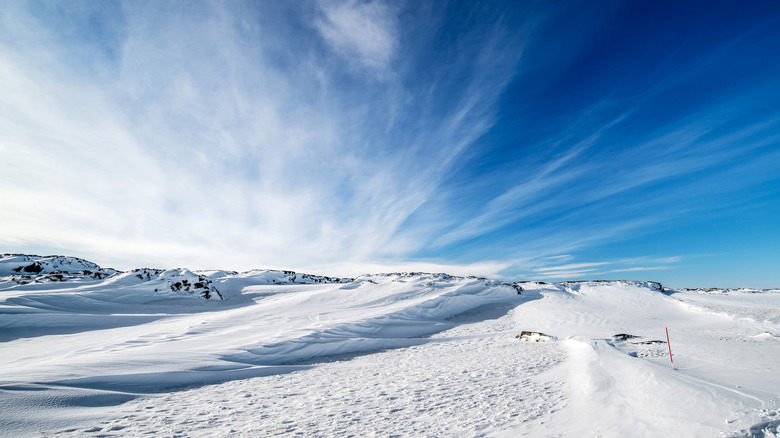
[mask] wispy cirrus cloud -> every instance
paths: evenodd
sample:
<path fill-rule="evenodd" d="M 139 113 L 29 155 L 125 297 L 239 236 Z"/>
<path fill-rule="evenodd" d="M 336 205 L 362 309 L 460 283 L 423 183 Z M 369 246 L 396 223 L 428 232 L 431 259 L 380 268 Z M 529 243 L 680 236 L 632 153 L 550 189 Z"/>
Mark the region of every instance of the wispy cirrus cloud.
<path fill-rule="evenodd" d="M 607 264 L 607 262 L 592 262 L 590 263 L 576 263 L 563 265 L 549 266 L 540 267 L 535 269 L 538 272 L 542 273 L 552 271 L 564 271 L 579 270 L 585 268 L 593 268 Z"/>
<path fill-rule="evenodd" d="M 471 273 L 476 269 L 507 276 L 608 276 L 691 263 L 668 255 L 686 253 L 685 242 L 706 247 L 713 238 L 741 234 L 730 241 L 761 245 L 772 233 L 769 220 L 777 200 L 779 64 L 755 53 L 769 53 L 779 39 L 774 20 L 757 3 L 742 8 L 755 22 L 716 19 L 722 11 L 691 20 L 688 9 L 665 6 L 663 39 L 646 20 L 644 6 L 637 4 L 551 6 L 543 2 L 494 4 L 314 0 L 302 3 L 183 3 L 178 1 L 55 4 L 11 2 L 0 10 L 0 194 L 4 201 L 0 224 L 0 243 L 13 251 L 74 253 L 106 264 L 245 268 L 265 266 L 292 268 L 409 266 Z M 730 218 L 742 226 L 716 224 L 717 218 Z"/>
<path fill-rule="evenodd" d="M 520 181 L 488 201 L 474 216 L 434 240 L 433 246 L 459 245 L 500 230 L 511 237 L 501 243 L 516 242 L 517 251 L 541 255 L 569 252 L 643 233 L 652 233 L 685 217 L 694 209 L 703 214 L 702 205 L 692 206 L 691 199 L 715 196 L 724 190 L 731 191 L 772 179 L 771 172 L 758 171 L 740 181 L 725 181 L 723 176 L 736 171 L 732 164 L 757 169 L 777 160 L 770 145 L 777 143 L 777 114 L 772 113 L 746 123 L 724 135 L 713 135 L 720 125 L 727 124 L 744 116 L 733 108 L 748 108 L 755 96 L 748 93 L 735 95 L 721 106 L 704 110 L 654 132 L 651 136 L 639 141 L 619 136 L 609 131 L 631 122 L 627 112 L 592 130 L 580 127 L 584 140 L 577 142 L 570 132 L 566 134 L 567 141 L 576 141 L 570 148 L 541 166 L 521 172 Z M 621 147 L 606 154 L 602 151 L 604 142 L 619 142 Z M 723 203 L 709 203 L 709 213 L 723 209 Z M 589 145 L 600 144 L 589 151 Z"/>
<path fill-rule="evenodd" d="M 550 280 L 603 279 L 615 278 L 614 274 L 620 274 L 638 272 L 652 272 L 673 269 L 679 262 L 683 261 L 684 257 L 676 256 L 663 258 L 639 257 L 628 259 L 618 259 L 606 261 L 575 263 L 561 265 L 549 264 L 549 262 L 555 260 L 555 256 L 543 258 L 536 258 L 517 262 L 517 266 L 525 271 L 528 279 Z"/>
<path fill-rule="evenodd" d="M 627 268 L 615 269 L 602 272 L 602 274 L 607 274 L 627 272 L 651 271 L 655 271 L 671 269 L 671 266 L 654 266 L 650 267 L 637 267 Z"/>
<path fill-rule="evenodd" d="M 388 73 L 399 46 L 399 32 L 396 12 L 392 10 L 393 5 L 381 1 L 359 2 L 354 0 L 347 2 L 325 1 L 316 2 L 320 13 L 313 21 L 314 26 L 329 46 L 346 62 L 356 67 L 363 67 L 381 75 Z"/>
<path fill-rule="evenodd" d="M 5 27 L 0 44 L 2 91 L 2 196 L 9 202 L 1 220 L 3 245 L 71 252 L 126 267 L 131 258 L 134 263 L 245 268 L 266 265 L 291 267 L 365 263 L 409 254 L 415 244 L 393 237 L 409 215 L 431 196 L 462 154 L 495 123 L 495 103 L 511 77 L 520 54 L 515 45 L 497 37 L 501 27 L 468 38 L 472 49 L 454 54 L 445 69 L 413 63 L 438 49 L 433 29 L 417 35 L 419 47 L 401 45 L 400 35 L 419 22 L 399 22 L 400 7 L 376 0 L 372 2 L 317 2 L 315 15 L 294 6 L 209 4 L 185 8 L 173 3 L 130 2 L 102 7 L 85 3 L 63 15 L 56 8 L 19 3 L 3 12 Z M 394 60 L 401 49 L 407 56 L 402 70 L 395 70 Z M 95 29 L 93 22 L 111 21 L 114 27 Z"/>

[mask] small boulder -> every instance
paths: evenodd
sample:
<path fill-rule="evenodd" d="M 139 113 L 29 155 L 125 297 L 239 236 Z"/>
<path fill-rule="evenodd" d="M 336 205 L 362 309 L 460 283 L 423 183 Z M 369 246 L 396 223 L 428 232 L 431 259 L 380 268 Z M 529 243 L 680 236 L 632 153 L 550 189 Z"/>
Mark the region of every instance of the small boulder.
<path fill-rule="evenodd" d="M 515 336 L 515 338 L 519 339 L 526 342 L 545 342 L 553 339 L 553 337 L 546 334 L 540 332 L 526 331 L 522 331 L 520 335 Z"/>

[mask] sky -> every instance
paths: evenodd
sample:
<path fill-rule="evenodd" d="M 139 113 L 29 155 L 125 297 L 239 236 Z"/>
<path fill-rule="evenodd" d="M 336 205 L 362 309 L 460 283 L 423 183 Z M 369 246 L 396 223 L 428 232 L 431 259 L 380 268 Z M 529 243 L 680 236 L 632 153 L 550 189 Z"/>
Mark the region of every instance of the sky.
<path fill-rule="evenodd" d="M 424 271 L 520 280 L 634 279 L 659 281 L 673 287 L 780 287 L 780 3 L 773 1 L 609 1 L 437 2 L 419 1 L 10 1 L 0 9 L 0 252 L 74 255 L 111 268 L 178 267 L 217 269 L 282 268 L 329 275 L 357 275 L 369 272 Z"/>

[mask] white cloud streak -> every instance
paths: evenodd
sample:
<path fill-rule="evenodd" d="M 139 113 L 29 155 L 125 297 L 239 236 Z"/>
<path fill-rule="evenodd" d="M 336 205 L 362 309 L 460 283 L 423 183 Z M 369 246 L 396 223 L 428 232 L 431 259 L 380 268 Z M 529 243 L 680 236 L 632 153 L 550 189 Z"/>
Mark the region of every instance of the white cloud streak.
<path fill-rule="evenodd" d="M 447 93 L 453 104 L 442 111 L 437 102 L 412 99 L 394 65 L 401 29 L 394 6 L 376 2 L 320 3 L 315 19 L 291 7 L 260 6 L 262 11 L 237 11 L 227 4 L 211 3 L 199 8 L 180 8 L 168 3 L 130 2 L 122 4 L 113 40 L 62 39 L 48 17 L 19 4 L 2 12 L 3 24 L 14 22 L 0 36 L 0 191 L 5 206 L 0 222 L 0 243 L 16 251 L 40 250 L 68 252 L 123 269 L 136 264 L 243 269 L 272 265 L 285 268 L 349 265 L 374 267 L 412 251 L 419 243 L 392 238 L 409 215 L 427 200 L 464 152 L 494 124 L 494 106 L 520 55 L 490 41 L 474 40 L 480 57 L 458 56 L 448 68 L 464 74 L 466 87 L 454 95 L 437 72 L 430 72 L 421 85 L 435 95 Z M 457 265 L 454 270 L 472 273 L 474 267 L 494 272 L 497 264 Z M 324 41 L 338 57 L 316 50 L 318 41 Z"/>
<path fill-rule="evenodd" d="M 356 0 L 344 2 L 324 0 L 317 3 L 320 14 L 314 21 L 314 25 L 328 45 L 346 62 L 353 64 L 353 67 L 363 67 L 381 76 L 388 74 L 398 46 L 398 26 L 396 22 L 395 15 L 391 10 L 391 5 L 380 1 L 360 2 Z"/>
<path fill-rule="evenodd" d="M 614 274 L 650 271 L 663 271 L 673 269 L 679 262 L 683 261 L 684 257 L 678 256 L 660 258 L 648 257 L 640 257 L 593 262 L 571 263 L 563 265 L 549 264 L 559 258 L 555 256 L 549 257 L 538 257 L 520 261 L 515 261 L 515 266 L 521 270 L 526 271 L 527 279 L 532 280 L 536 279 L 543 280 L 570 280 L 587 279 L 591 280 L 617 278 Z"/>
<path fill-rule="evenodd" d="M 659 230 L 693 213 L 710 213 L 719 206 L 741 208 L 740 199 L 722 199 L 702 207 L 699 200 L 767 180 L 774 174 L 777 112 L 744 123 L 741 111 L 777 84 L 722 96 L 719 106 L 710 105 L 664 126 L 646 122 L 638 115 L 662 94 L 697 76 L 711 59 L 692 60 L 687 74 L 663 81 L 621 102 L 617 92 L 568 117 L 566 128 L 510 154 L 514 161 L 501 168 L 501 177 L 480 174 L 475 180 L 442 187 L 477 154 L 474 147 L 497 122 L 500 101 L 510 82 L 535 67 L 520 63 L 538 20 L 530 13 L 526 28 L 504 27 L 499 18 L 458 33 L 446 48 L 435 45 L 443 33 L 435 5 L 424 5 L 407 15 L 405 5 L 391 2 L 314 0 L 310 3 L 209 3 L 127 2 L 119 5 L 83 3 L 67 9 L 12 1 L 0 13 L 0 196 L 4 201 L 0 224 L 0 244 L 12 251 L 68 252 L 121 268 L 137 264 L 242 269 L 266 266 L 354 274 L 363 270 L 437 270 L 482 275 L 518 270 L 535 275 L 569 277 L 654 269 L 668 264 L 664 260 L 580 261 L 577 251 Z M 427 254 L 440 262 L 398 262 Z M 461 199 L 459 189 L 476 191 L 482 193 Z M 733 180 L 726 188 L 719 183 L 725 176 Z M 717 131 L 733 122 L 727 134 Z"/>
<path fill-rule="evenodd" d="M 577 263 L 564 265 L 550 266 L 541 267 L 534 269 L 538 272 L 559 271 L 580 270 L 583 268 L 590 268 L 607 264 L 607 262 L 592 262 L 590 263 Z"/>
<path fill-rule="evenodd" d="M 705 109 L 656 132 L 647 140 L 619 139 L 621 147 L 608 155 L 590 151 L 590 147 L 628 119 L 635 110 L 631 109 L 590 129 L 586 126 L 574 127 L 579 133 L 565 132 L 553 143 L 559 145 L 574 141 L 573 145 L 548 163 L 536 168 L 524 168 L 518 172 L 520 182 L 506 189 L 491 199 L 471 218 L 432 241 L 434 246 L 441 247 L 463 243 L 495 231 L 512 228 L 504 233 L 513 236 L 502 241 L 516 241 L 515 253 L 540 256 L 578 250 L 605 242 L 654 231 L 697 209 L 688 201 L 698 195 L 714 193 L 723 187 L 716 182 L 730 172 L 721 169 L 710 177 L 702 176 L 691 182 L 680 183 L 676 190 L 660 190 L 652 195 L 628 195 L 644 190 L 736 161 L 776 141 L 776 135 L 766 136 L 776 124 L 775 113 L 724 135 L 708 138 L 708 134 L 721 125 L 741 115 L 732 108 L 743 108 L 756 97 L 749 93 L 735 96 L 719 107 Z M 771 154 L 763 153 L 751 158 L 747 167 L 754 167 L 762 162 L 759 157 L 771 160 Z M 756 173 L 746 180 L 767 179 L 769 174 Z M 737 181 L 729 184 L 732 190 L 741 186 Z M 577 142 L 577 136 L 586 138 Z"/>

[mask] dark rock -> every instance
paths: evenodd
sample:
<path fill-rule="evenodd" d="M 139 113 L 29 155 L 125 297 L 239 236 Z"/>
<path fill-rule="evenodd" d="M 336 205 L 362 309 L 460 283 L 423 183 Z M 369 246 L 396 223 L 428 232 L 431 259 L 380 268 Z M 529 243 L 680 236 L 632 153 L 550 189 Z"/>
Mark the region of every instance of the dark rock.
<path fill-rule="evenodd" d="M 39 264 L 35 263 L 22 267 L 15 268 L 14 271 L 19 272 L 24 272 L 38 274 L 43 271 L 43 267 Z"/>
<path fill-rule="evenodd" d="M 552 337 L 546 334 L 540 332 L 528 331 L 522 331 L 520 335 L 514 337 L 523 341 L 532 342 L 541 342 L 546 341 L 552 338 Z"/>
<path fill-rule="evenodd" d="M 618 340 L 622 341 L 630 339 L 634 339 L 639 338 L 639 336 L 628 334 L 623 333 L 619 333 L 612 336 L 612 339 L 618 341 Z"/>

